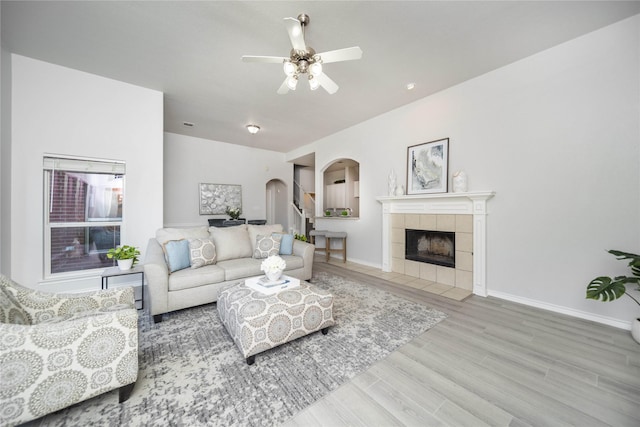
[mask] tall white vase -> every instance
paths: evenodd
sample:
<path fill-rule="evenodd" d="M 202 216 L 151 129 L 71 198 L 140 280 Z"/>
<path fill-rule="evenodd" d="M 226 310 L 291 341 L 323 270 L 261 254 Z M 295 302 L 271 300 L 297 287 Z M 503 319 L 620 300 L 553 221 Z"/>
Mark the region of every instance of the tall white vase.
<path fill-rule="evenodd" d="M 463 171 L 458 171 L 453 174 L 452 180 L 453 182 L 453 192 L 457 193 L 460 192 L 467 192 L 468 187 L 467 184 L 467 174 Z"/>
<path fill-rule="evenodd" d="M 632 326 L 631 330 L 632 336 L 636 342 L 640 343 L 640 318 L 637 318 L 632 321 Z"/>
<path fill-rule="evenodd" d="M 390 196 L 394 196 L 396 191 L 396 187 L 397 177 L 394 170 L 392 169 L 389 174 L 388 179 L 388 195 Z"/>

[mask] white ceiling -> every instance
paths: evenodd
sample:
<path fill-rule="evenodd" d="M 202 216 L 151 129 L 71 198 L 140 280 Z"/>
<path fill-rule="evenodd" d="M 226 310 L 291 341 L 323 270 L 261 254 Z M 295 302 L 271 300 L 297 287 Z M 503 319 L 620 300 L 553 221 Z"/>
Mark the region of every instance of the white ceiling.
<path fill-rule="evenodd" d="M 640 12 L 640 2 L 598 1 L 455 1 L 308 1 L 90 2 L 1 2 L 1 42 L 8 51 L 164 92 L 165 131 L 286 152 L 413 101 Z M 302 81 L 297 90 L 281 96 L 275 93 L 285 77 L 278 64 L 242 63 L 241 55 L 289 56 L 290 44 L 282 18 L 297 15 L 303 11 L 312 19 L 306 31 L 307 44 L 320 52 L 358 45 L 364 52 L 362 60 L 327 64 L 323 70 L 341 87 L 333 96 L 320 89 L 312 93 Z M 244 127 L 249 123 L 259 124 L 263 131 L 251 136 Z M 414 91 L 404 89 L 407 82 L 416 82 Z M 194 127 L 184 127 L 184 121 L 196 123 Z"/>

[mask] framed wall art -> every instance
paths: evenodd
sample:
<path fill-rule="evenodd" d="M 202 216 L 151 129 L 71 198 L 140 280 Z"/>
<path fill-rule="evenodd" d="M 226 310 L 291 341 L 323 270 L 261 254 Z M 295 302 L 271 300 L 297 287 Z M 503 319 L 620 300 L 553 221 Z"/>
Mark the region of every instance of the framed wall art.
<path fill-rule="evenodd" d="M 225 214 L 227 208 L 242 208 L 242 194 L 241 185 L 216 184 L 204 183 L 199 183 L 199 215 L 206 215 Z"/>
<path fill-rule="evenodd" d="M 449 138 L 437 140 L 408 147 L 407 158 L 407 194 L 443 193 L 448 191 L 448 152 Z"/>

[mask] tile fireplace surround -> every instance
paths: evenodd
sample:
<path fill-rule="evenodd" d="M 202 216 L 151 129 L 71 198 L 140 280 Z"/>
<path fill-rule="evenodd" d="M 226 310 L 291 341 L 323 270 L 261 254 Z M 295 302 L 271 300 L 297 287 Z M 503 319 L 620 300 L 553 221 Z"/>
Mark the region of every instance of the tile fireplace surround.
<path fill-rule="evenodd" d="M 487 296 L 486 275 L 486 239 L 487 201 L 496 194 L 490 191 L 485 192 L 447 193 L 386 197 L 378 197 L 377 200 L 383 205 L 382 226 L 382 270 L 386 272 L 392 271 L 470 290 L 476 295 Z M 456 232 L 456 268 L 442 267 L 404 259 L 404 236 L 405 228 Z"/>

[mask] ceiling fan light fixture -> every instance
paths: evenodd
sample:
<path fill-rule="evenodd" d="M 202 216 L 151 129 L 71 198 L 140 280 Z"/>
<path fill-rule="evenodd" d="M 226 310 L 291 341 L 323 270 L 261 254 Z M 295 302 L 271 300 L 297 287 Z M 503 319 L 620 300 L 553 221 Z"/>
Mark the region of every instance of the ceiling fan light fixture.
<path fill-rule="evenodd" d="M 309 67 L 309 71 L 311 75 L 316 76 L 320 75 L 322 72 L 322 63 L 320 62 L 315 62 Z"/>
<path fill-rule="evenodd" d="M 291 75 L 287 80 L 287 87 L 291 90 L 296 90 L 297 85 L 298 81 L 298 76 L 296 75 Z"/>
<path fill-rule="evenodd" d="M 295 64 L 290 61 L 285 61 L 283 67 L 284 72 L 287 76 L 291 76 L 295 74 L 297 72 L 297 68 L 296 64 Z"/>
<path fill-rule="evenodd" d="M 255 134 L 259 132 L 260 131 L 260 127 L 254 124 L 250 124 L 246 126 L 246 127 L 250 134 Z"/>
<path fill-rule="evenodd" d="M 309 85 L 311 90 L 313 91 L 318 89 L 320 85 L 318 79 L 314 78 L 314 76 L 313 75 L 309 75 Z"/>

